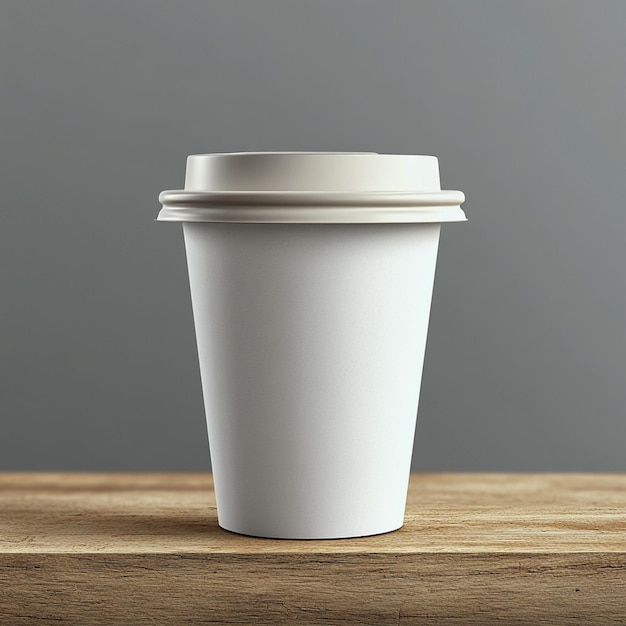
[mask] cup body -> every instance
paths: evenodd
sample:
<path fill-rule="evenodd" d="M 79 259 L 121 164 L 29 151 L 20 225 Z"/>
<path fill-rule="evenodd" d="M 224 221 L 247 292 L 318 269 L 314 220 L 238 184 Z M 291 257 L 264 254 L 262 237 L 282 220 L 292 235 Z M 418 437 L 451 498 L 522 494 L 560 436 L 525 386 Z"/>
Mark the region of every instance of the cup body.
<path fill-rule="evenodd" d="M 340 224 L 208 223 L 183 223 L 219 522 L 227 530 L 254 536 L 300 539 L 356 537 L 387 532 L 399 528 L 403 523 L 440 228 L 439 223 L 344 223 Z"/>

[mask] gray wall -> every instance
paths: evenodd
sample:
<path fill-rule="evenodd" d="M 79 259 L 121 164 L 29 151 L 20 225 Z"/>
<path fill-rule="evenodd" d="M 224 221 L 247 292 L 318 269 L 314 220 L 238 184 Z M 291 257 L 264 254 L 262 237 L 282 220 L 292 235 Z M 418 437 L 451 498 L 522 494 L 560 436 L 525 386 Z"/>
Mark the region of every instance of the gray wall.
<path fill-rule="evenodd" d="M 2 1 L 0 8 L 0 469 L 113 469 L 178 470 L 210 467 L 180 226 L 154 223 L 159 191 L 182 186 L 185 155 L 192 153 L 250 150 L 326 150 L 437 154 L 440 159 L 444 187 L 464 190 L 469 223 L 444 226 L 419 414 L 414 467 L 423 470 L 626 470 L 626 257 L 623 188 L 626 175 L 626 4 L 622 2 L 459 0 L 453 1 L 291 0 L 44 2 Z"/>

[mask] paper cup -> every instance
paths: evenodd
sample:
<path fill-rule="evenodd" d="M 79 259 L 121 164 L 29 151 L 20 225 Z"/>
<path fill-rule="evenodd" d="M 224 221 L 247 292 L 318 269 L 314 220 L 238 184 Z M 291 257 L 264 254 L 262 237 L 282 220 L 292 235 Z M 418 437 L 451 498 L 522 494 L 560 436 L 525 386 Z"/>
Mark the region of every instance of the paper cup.
<path fill-rule="evenodd" d="M 219 522 L 226 530 L 262 537 L 306 539 L 354 537 L 390 532 L 403 523 L 440 228 L 442 221 L 463 221 L 462 193 L 440 191 L 436 157 L 358 153 L 247 153 L 189 156 L 185 190 L 162 193 L 159 219 L 183 223 Z"/>

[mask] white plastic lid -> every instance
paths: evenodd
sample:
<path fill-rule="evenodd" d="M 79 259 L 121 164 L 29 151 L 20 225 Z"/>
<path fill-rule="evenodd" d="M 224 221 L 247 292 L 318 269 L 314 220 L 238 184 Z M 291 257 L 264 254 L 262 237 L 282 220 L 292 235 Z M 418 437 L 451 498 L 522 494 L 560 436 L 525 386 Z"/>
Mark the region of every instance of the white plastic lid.
<path fill-rule="evenodd" d="M 184 190 L 163 191 L 158 198 L 163 207 L 158 216 L 158 221 L 195 222 L 295 223 L 345 223 L 442 222 L 465 221 L 466 217 L 460 206 L 465 199 L 461 191 L 442 191 L 440 187 L 438 161 L 434 156 L 365 153 L 305 152 L 260 152 L 193 155 L 188 157 Z"/>

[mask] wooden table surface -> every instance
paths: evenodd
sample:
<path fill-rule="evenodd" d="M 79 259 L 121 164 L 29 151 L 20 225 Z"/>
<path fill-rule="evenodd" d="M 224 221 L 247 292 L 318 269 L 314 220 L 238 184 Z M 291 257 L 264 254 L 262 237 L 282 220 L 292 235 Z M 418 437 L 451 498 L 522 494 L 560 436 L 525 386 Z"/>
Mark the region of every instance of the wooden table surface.
<path fill-rule="evenodd" d="M 72 474 L 0 473 L 0 625 L 43 624 L 327 624 L 595 624 L 626 624 L 626 474 L 416 474 L 412 476 L 405 525 L 399 531 L 374 537 L 344 540 L 304 541 L 258 539 L 233 534 L 218 528 L 211 478 L 208 474 Z"/>

